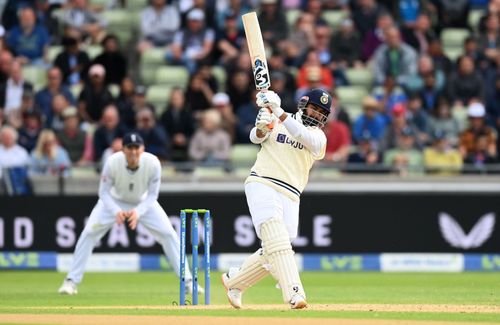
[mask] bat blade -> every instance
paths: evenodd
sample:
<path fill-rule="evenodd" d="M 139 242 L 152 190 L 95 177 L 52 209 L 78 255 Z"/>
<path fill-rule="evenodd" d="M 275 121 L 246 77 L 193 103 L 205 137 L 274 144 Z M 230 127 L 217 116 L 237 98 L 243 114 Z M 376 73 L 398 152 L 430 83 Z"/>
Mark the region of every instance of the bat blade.
<path fill-rule="evenodd" d="M 243 23 L 250 56 L 255 84 L 257 90 L 267 90 L 271 85 L 271 81 L 269 71 L 267 64 L 265 49 L 261 31 L 257 16 L 255 12 L 250 12 L 242 16 Z"/>

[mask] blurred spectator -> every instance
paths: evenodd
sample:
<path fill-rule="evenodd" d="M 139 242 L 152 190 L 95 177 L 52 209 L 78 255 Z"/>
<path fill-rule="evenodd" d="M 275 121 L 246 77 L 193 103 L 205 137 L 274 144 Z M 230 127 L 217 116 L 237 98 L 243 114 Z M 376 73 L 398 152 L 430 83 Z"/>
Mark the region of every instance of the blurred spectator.
<path fill-rule="evenodd" d="M 388 117 L 389 117 L 395 105 L 400 104 L 405 104 L 407 100 L 407 96 L 401 87 L 397 85 L 393 76 L 388 76 L 384 81 L 383 86 L 375 87 L 373 90 L 373 96 L 381 103 L 382 107 L 382 112 Z"/>
<path fill-rule="evenodd" d="M 385 30 L 390 27 L 394 25 L 393 17 L 387 12 L 381 12 L 376 19 L 376 26 L 374 29 L 370 29 L 364 36 L 362 44 L 362 60 L 368 61 L 372 56 L 375 52 L 377 48 L 385 42 Z"/>
<path fill-rule="evenodd" d="M 224 21 L 227 16 L 233 16 L 240 17 L 244 14 L 249 12 L 251 8 L 250 7 L 247 1 L 235 0 L 228 0 L 226 1 L 217 1 L 217 20 L 216 25 L 218 30 L 222 30 L 224 27 Z M 237 19 L 237 26 L 240 31 L 244 31 L 243 22 L 242 24 L 242 19 Z"/>
<path fill-rule="evenodd" d="M 421 13 L 424 8 L 422 8 L 422 2 L 426 1 L 412 0 L 398 0 L 396 5 L 397 7 L 397 16 L 400 23 L 405 27 L 409 28 L 413 28 L 418 22 L 419 13 Z"/>
<path fill-rule="evenodd" d="M 167 53 L 167 60 L 172 63 L 185 65 L 191 74 L 195 72 L 200 61 L 209 59 L 214 46 L 215 34 L 213 30 L 204 26 L 205 18 L 205 13 L 200 9 L 192 9 L 187 16 L 187 27 L 175 33 L 171 51 Z"/>
<path fill-rule="evenodd" d="M 478 133 L 474 139 L 474 146 L 464 159 L 464 163 L 472 165 L 477 170 L 481 170 L 486 168 L 485 164 L 486 165 L 498 163 L 495 155 L 492 155 L 491 151 L 489 150 L 490 146 L 490 136 L 484 133 Z M 472 170 L 466 169 L 466 172 L 473 172 Z"/>
<path fill-rule="evenodd" d="M 468 36 L 464 41 L 464 51 L 463 55 L 468 56 L 473 59 L 476 68 L 481 72 L 487 70 L 490 65 L 490 63 L 484 52 L 484 50 L 479 48 L 478 42 L 475 36 Z"/>
<path fill-rule="evenodd" d="M 382 161 L 379 152 L 378 154 L 377 145 L 377 140 L 372 137 L 371 133 L 366 129 L 358 140 L 358 144 L 356 147 L 355 151 L 349 154 L 348 161 L 349 164 L 355 164 L 359 165 L 364 164 L 364 165 L 373 166 L 378 164 Z M 356 171 L 359 168 L 355 168 Z"/>
<path fill-rule="evenodd" d="M 285 62 L 285 57 L 281 50 L 274 48 L 271 54 L 268 58 L 268 62 L 269 70 L 273 73 L 275 72 L 280 73 L 285 76 L 285 87 L 289 93 L 294 93 L 296 89 L 295 76 L 290 72 L 290 68 Z M 274 83 L 273 86 L 274 89 Z"/>
<path fill-rule="evenodd" d="M 372 139 L 375 140 L 380 141 L 385 132 L 386 126 L 386 121 L 384 117 L 380 114 L 380 105 L 376 99 L 372 97 L 367 97 L 363 99 L 363 114 L 358 117 L 353 126 L 353 137 L 358 143 L 362 138 L 362 137 L 369 133 Z"/>
<path fill-rule="evenodd" d="M 312 48 L 317 54 L 320 64 L 328 66 L 332 61 L 331 47 L 330 43 L 332 36 L 332 29 L 327 25 L 317 25 L 315 28 L 315 41 Z"/>
<path fill-rule="evenodd" d="M 226 16 L 225 16 L 223 28 L 217 32 L 216 37 L 216 41 L 218 53 L 218 59 L 222 64 L 226 64 L 228 62 L 237 58 L 242 45 L 244 44 L 245 40 L 244 32 L 238 28 L 239 16 L 230 13 Z"/>
<path fill-rule="evenodd" d="M 196 118 L 198 113 L 208 109 L 211 105 L 212 98 L 214 94 L 214 91 L 200 73 L 196 73 L 190 80 L 189 83 L 186 96 L 189 100 L 191 107 L 192 112 L 194 113 Z"/>
<path fill-rule="evenodd" d="M 463 162 L 459 151 L 452 148 L 445 133 L 442 130 L 438 130 L 433 133 L 432 143 L 432 147 L 426 148 L 424 151 L 424 162 L 426 171 L 430 173 L 448 174 L 455 174 L 461 170 Z"/>
<path fill-rule="evenodd" d="M 167 135 L 162 127 L 156 125 L 156 121 L 154 113 L 150 109 L 144 108 L 138 111 L 136 115 L 136 130 L 141 136 L 144 140 L 145 144 L 145 151 L 150 153 L 156 156 L 161 160 L 166 160 L 168 157 L 168 153 L 167 148 L 169 145 L 169 140 Z"/>
<path fill-rule="evenodd" d="M 250 143 L 249 135 L 251 130 L 255 125 L 255 121 L 260 107 L 257 106 L 255 102 L 256 90 L 252 90 L 252 92 L 249 101 L 241 105 L 236 109 L 236 113 L 238 122 L 237 131 L 237 143 Z"/>
<path fill-rule="evenodd" d="M 30 90 L 25 90 L 22 95 L 21 105 L 19 109 L 14 110 L 10 111 L 6 118 L 8 124 L 14 127 L 19 130 L 23 126 L 25 117 L 27 113 L 35 110 L 34 101 L 34 93 Z M 40 114 L 42 112 L 37 112 Z M 43 116 L 40 117 L 43 118 Z"/>
<path fill-rule="evenodd" d="M 386 129 L 380 145 L 381 150 L 385 151 L 389 149 L 394 148 L 398 145 L 398 139 L 399 137 L 405 129 L 410 129 L 413 140 L 412 144 L 419 148 L 423 147 L 420 141 L 417 137 L 418 131 L 414 125 L 410 124 L 407 118 L 407 110 L 405 104 L 398 104 L 394 106 L 392 113 L 392 123 Z"/>
<path fill-rule="evenodd" d="M 71 162 L 67 152 L 65 149 L 58 145 L 56 137 L 53 131 L 49 129 L 45 129 L 40 134 L 35 148 L 31 154 L 31 169 L 34 174 L 45 175 L 68 175 L 71 167 Z"/>
<path fill-rule="evenodd" d="M 494 86 L 493 91 L 491 91 L 486 102 L 487 106 L 487 111 L 490 116 L 492 124 L 495 125 L 498 134 L 500 130 L 500 73 L 494 81 Z"/>
<path fill-rule="evenodd" d="M 100 42 L 105 35 L 105 30 L 104 28 L 106 24 L 104 20 L 96 13 L 90 10 L 88 3 L 88 0 L 69 0 L 69 6 L 63 11 L 63 21 L 65 25 L 79 32 L 81 39 L 90 38 L 92 42 L 96 44 Z"/>
<path fill-rule="evenodd" d="M 310 50 L 307 54 L 306 58 L 304 62 L 301 66 L 297 74 L 296 82 L 297 88 L 311 88 L 317 85 L 311 85 L 311 82 L 319 82 L 321 86 L 318 88 L 327 88 L 329 89 L 333 87 L 334 83 L 332 75 L 330 71 L 327 67 L 322 66 L 318 53 L 312 50 Z"/>
<path fill-rule="evenodd" d="M 2 84 L 6 82 L 10 75 L 10 70 L 14 59 L 11 52 L 7 50 L 2 50 L 0 53 L 0 84 Z"/>
<path fill-rule="evenodd" d="M 59 131 L 63 129 L 63 123 L 62 112 L 70 106 L 70 102 L 66 98 L 64 95 L 59 93 L 54 95 L 52 99 L 51 106 L 51 112 L 52 120 L 50 125 L 46 124 L 47 127 L 52 129 L 55 131 Z"/>
<path fill-rule="evenodd" d="M 146 50 L 153 47 L 167 47 L 171 45 L 173 41 L 175 33 L 179 28 L 181 23 L 180 14 L 175 4 L 166 4 L 166 0 L 152 0 L 150 5 L 141 12 L 141 39 L 138 45 L 139 52 L 142 53 Z"/>
<path fill-rule="evenodd" d="M 343 123 L 335 119 L 331 119 L 326 125 L 324 130 L 327 137 L 327 144 L 325 158 L 327 161 L 338 162 L 346 162 L 349 155 L 349 151 L 351 143 L 351 135 L 350 131 L 347 126 Z"/>
<path fill-rule="evenodd" d="M 220 127 L 221 119 L 221 115 L 216 109 L 211 109 L 204 112 L 202 120 L 201 127 L 197 129 L 192 138 L 189 147 L 189 156 L 192 160 L 202 162 L 209 165 L 228 161 L 230 156 L 231 142 L 230 136 Z"/>
<path fill-rule="evenodd" d="M 0 85 L 0 107 L 4 109 L 4 113 L 7 117 L 11 111 L 18 110 L 20 109 L 22 102 L 22 96 L 23 92 L 28 91 L 33 91 L 33 85 L 30 83 L 24 80 L 22 68 L 20 61 L 14 60 L 10 67 L 10 76 L 5 83 Z"/>
<path fill-rule="evenodd" d="M 326 20 L 322 17 L 323 10 L 322 6 L 325 1 L 321 0 L 307 0 L 306 3 L 305 7 L 304 12 L 312 15 L 313 19 L 314 25 L 318 26 L 319 25 L 326 25 L 328 24 Z"/>
<path fill-rule="evenodd" d="M 37 142 L 39 135 L 42 130 L 42 117 L 40 112 L 36 110 L 31 110 L 23 114 L 23 125 L 19 131 L 19 134 L 17 142 L 29 152 L 33 150 Z"/>
<path fill-rule="evenodd" d="M 467 28 L 467 18 L 469 13 L 470 7 L 470 0 L 440 0 L 438 1 L 433 1 L 437 8 L 438 14 L 439 28 L 446 28 L 450 27 L 457 28 Z"/>
<path fill-rule="evenodd" d="M 458 139 L 460 131 L 459 122 L 452 116 L 450 105 L 447 99 L 441 96 L 437 101 L 435 106 L 434 113 L 430 120 L 431 134 L 438 132 L 445 134 L 449 143 L 455 147 L 458 145 Z"/>
<path fill-rule="evenodd" d="M 0 173 L 2 168 L 6 168 L 28 166 L 30 162 L 29 155 L 25 148 L 17 144 L 18 137 L 18 133 L 15 128 L 5 125 L 0 128 Z"/>
<path fill-rule="evenodd" d="M 350 131 L 351 129 L 351 119 L 349 114 L 345 108 L 339 100 L 337 93 L 333 90 L 330 92 L 332 99 L 332 107 L 334 110 L 335 117 L 338 121 L 343 123 L 347 126 Z"/>
<path fill-rule="evenodd" d="M 467 111 L 469 119 L 469 126 L 460 136 L 460 150 L 462 157 L 467 158 L 472 154 L 476 154 L 478 149 L 479 144 L 481 151 L 485 151 L 489 157 L 496 157 L 497 153 L 496 142 L 496 134 L 495 130 L 488 126 L 485 122 L 486 111 L 483 104 L 477 102 L 472 104 L 468 107 Z M 477 141 L 479 137 L 486 137 L 486 143 L 480 142 Z"/>
<path fill-rule="evenodd" d="M 500 18 L 499 13 L 489 13 L 486 18 L 485 24 L 486 30 L 480 34 L 479 39 L 479 48 L 484 54 L 487 58 L 494 62 L 496 59 L 496 57 L 500 55 Z"/>
<path fill-rule="evenodd" d="M 165 111 L 162 115 L 160 121 L 162 125 L 171 139 L 171 159 L 174 161 L 186 161 L 188 157 L 187 153 L 189 141 L 194 132 L 195 122 L 186 100 L 184 92 L 181 88 L 175 88 L 171 91 L 169 102 Z"/>
<path fill-rule="evenodd" d="M 352 17 L 357 29 L 360 33 L 362 38 L 370 31 L 375 29 L 377 17 L 380 15 L 383 9 L 375 0 L 357 0 L 354 5 L 354 9 L 352 13 Z"/>
<path fill-rule="evenodd" d="M 448 95 L 454 106 L 467 106 L 473 100 L 483 100 L 484 96 L 484 88 L 482 79 L 478 72 L 475 69 L 474 62 L 471 57 L 463 56 L 458 59 L 458 66 L 455 72 L 454 70 L 448 79 Z"/>
<path fill-rule="evenodd" d="M 272 86 L 273 90 L 278 94 L 281 99 L 281 106 L 286 112 L 290 113 L 294 113 L 298 110 L 294 100 L 294 94 L 289 91 L 286 87 L 287 78 L 285 74 L 280 71 L 275 71 L 271 70 L 271 74 Z"/>
<path fill-rule="evenodd" d="M 94 159 L 96 162 L 100 161 L 103 153 L 105 149 L 111 146 L 113 140 L 117 138 L 123 138 L 127 130 L 121 125 L 117 108 L 113 105 L 109 105 L 104 109 L 102 117 L 100 122 L 100 126 L 96 130 L 93 137 Z"/>
<path fill-rule="evenodd" d="M 229 75 L 226 91 L 230 98 L 233 107 L 235 111 L 241 106 L 249 102 L 249 101 L 256 100 L 252 96 L 252 88 L 254 88 L 253 81 L 249 75 L 249 72 L 244 70 L 238 70 Z"/>
<path fill-rule="evenodd" d="M 280 8 L 278 0 L 261 0 L 261 10 L 258 16 L 259 23 L 262 34 L 264 41 L 269 43 L 278 45 L 282 42 L 287 39 L 288 33 L 288 25 L 285 14 Z"/>
<path fill-rule="evenodd" d="M 237 118 L 234 112 L 234 110 L 231 104 L 229 96 L 226 93 L 220 92 L 214 95 L 212 99 L 212 107 L 216 109 L 220 112 L 221 118 L 221 128 L 227 132 L 230 136 L 233 143 L 236 139 Z"/>
<path fill-rule="evenodd" d="M 214 93 L 217 92 L 219 87 L 218 82 L 214 75 L 212 71 L 212 65 L 208 64 L 209 63 L 205 61 L 200 63 L 199 68 L 198 66 L 197 74 L 199 74 L 203 81 L 204 81 L 208 84 L 210 88 Z"/>
<path fill-rule="evenodd" d="M 105 80 L 106 84 L 115 84 L 119 85 L 123 79 L 127 74 L 127 60 L 125 56 L 120 52 L 119 39 L 114 35 L 107 35 L 102 42 L 102 44 L 104 51 L 94 59 L 93 64 L 100 64 L 104 67 L 106 72 L 106 76 Z"/>
<path fill-rule="evenodd" d="M 7 43 L 9 47 L 13 52 L 18 60 L 23 64 L 29 64 L 45 66 L 48 65 L 44 58 L 50 39 L 49 34 L 46 28 L 36 22 L 36 16 L 34 10 L 30 7 L 24 7 L 19 12 L 19 24 L 8 31 L 7 39 Z"/>
<path fill-rule="evenodd" d="M 420 88 L 419 94 L 422 100 L 423 106 L 427 112 L 431 112 L 436 105 L 439 98 L 444 96 L 444 91 L 437 89 L 436 81 L 436 77 L 434 73 L 429 73 L 424 75 L 422 80 L 423 84 L 421 90 Z"/>
<path fill-rule="evenodd" d="M 198 0 L 190 0 L 186 1 L 180 1 L 179 5 L 181 13 L 182 20 L 181 24 L 184 28 L 187 24 L 188 16 L 191 11 L 196 10 L 201 10 L 205 15 L 205 25 L 209 28 L 214 30 L 218 27 L 216 24 L 216 1 Z"/>
<path fill-rule="evenodd" d="M 404 176 L 411 174 L 418 174 L 421 170 L 423 166 L 423 157 L 421 152 L 417 149 L 415 133 L 413 129 L 409 127 L 404 127 L 399 134 L 394 137 L 394 141 L 397 142 L 397 146 L 387 151 L 384 156 L 384 164 L 393 168 L 399 175 Z"/>
<path fill-rule="evenodd" d="M 129 77 L 125 77 L 120 84 L 120 92 L 118 97 L 116 100 L 116 105 L 118 109 L 119 113 L 120 119 L 122 123 L 127 129 L 131 129 L 135 128 L 135 116 L 136 112 L 135 109 L 136 108 L 134 101 L 135 96 L 140 96 L 138 97 L 144 98 L 145 103 L 146 88 L 143 86 L 138 86 L 136 87 L 134 81 Z"/>
<path fill-rule="evenodd" d="M 105 85 L 105 76 L 106 72 L 103 66 L 99 64 L 93 64 L 89 70 L 89 82 L 85 84 L 85 85 L 79 97 L 78 104 L 79 113 L 87 123 L 96 123 L 100 120 L 103 111 L 105 107 L 113 102 L 113 97 Z"/>
<path fill-rule="evenodd" d="M 432 29 L 430 16 L 426 12 L 421 12 L 416 20 L 414 27 L 405 27 L 402 31 L 403 38 L 407 44 L 411 46 L 420 54 L 426 54 L 428 50 L 430 40 L 437 37 Z"/>
<path fill-rule="evenodd" d="M 359 61 L 361 57 L 361 41 L 359 36 L 355 30 L 352 20 L 346 18 L 341 24 L 340 30 L 334 34 L 330 42 L 330 52 L 332 56 L 332 60 L 345 68 L 354 66 L 360 66 L 363 64 Z"/>
<path fill-rule="evenodd" d="M 90 64 L 90 60 L 86 52 L 80 50 L 79 41 L 73 37 L 66 36 L 62 38 L 62 43 L 64 50 L 58 54 L 54 61 L 54 66 L 58 67 L 62 71 L 64 82 L 69 85 L 73 85 L 81 83 L 86 79 L 86 75 Z"/>
<path fill-rule="evenodd" d="M 302 12 L 296 21 L 293 28 L 290 33 L 286 42 L 284 45 L 284 51 L 286 54 L 287 59 L 295 65 L 298 65 L 298 61 L 306 54 L 307 50 L 311 48 L 316 41 L 315 34 L 315 23 L 314 16 L 310 13 Z M 279 53 L 279 50 L 273 50 L 273 53 Z"/>
<path fill-rule="evenodd" d="M 375 52 L 373 65 L 374 69 L 375 82 L 381 85 L 388 75 L 394 77 L 399 85 L 405 85 L 409 77 L 415 75 L 417 71 L 417 54 L 415 50 L 401 40 L 401 36 L 399 30 L 395 27 L 390 27 L 385 30 L 385 44 L 381 45 Z"/>
<path fill-rule="evenodd" d="M 430 140 L 431 129 L 430 122 L 430 118 L 426 111 L 424 110 L 422 100 L 417 94 L 413 93 L 409 95 L 408 106 L 408 112 L 407 116 L 409 123 L 415 126 L 418 133 L 416 135 L 420 142 L 424 144 Z"/>
<path fill-rule="evenodd" d="M 35 98 L 35 104 L 37 108 L 41 110 L 44 115 L 45 119 L 45 124 L 48 128 L 52 126 L 53 115 L 52 106 L 53 97 L 57 94 L 62 94 L 67 100 L 67 101 L 73 105 L 77 104 L 76 103 L 72 94 L 68 88 L 62 84 L 62 79 L 63 79 L 61 71 L 58 67 L 53 67 L 47 70 L 47 86 L 41 90 L 36 93 Z"/>
<path fill-rule="evenodd" d="M 108 158 L 113 154 L 122 150 L 123 146 L 122 145 L 122 138 L 115 138 L 112 142 L 110 147 L 109 147 L 103 152 L 102 157 L 100 163 L 101 166 L 104 166 L 105 163 Z"/>
<path fill-rule="evenodd" d="M 444 54 L 441 41 L 437 38 L 430 41 L 429 44 L 428 53 L 432 59 L 434 64 L 434 69 L 442 71 L 447 75 L 452 71 L 453 65 L 450 59 Z"/>
<path fill-rule="evenodd" d="M 330 89 L 334 88 L 332 86 L 328 87 L 328 86 L 322 83 L 322 66 L 309 66 L 304 68 L 305 76 L 305 85 L 297 89 L 295 95 L 295 100 L 297 101 L 308 91 L 315 88 Z M 324 71 L 329 71 L 326 67 Z"/>
<path fill-rule="evenodd" d="M 56 133 L 59 144 L 67 151 L 72 164 L 83 165 L 92 161 L 92 140 L 85 132 L 80 129 L 80 124 L 77 107 L 70 106 L 62 112 L 62 117 L 64 122 L 64 126 L 62 130 Z"/>

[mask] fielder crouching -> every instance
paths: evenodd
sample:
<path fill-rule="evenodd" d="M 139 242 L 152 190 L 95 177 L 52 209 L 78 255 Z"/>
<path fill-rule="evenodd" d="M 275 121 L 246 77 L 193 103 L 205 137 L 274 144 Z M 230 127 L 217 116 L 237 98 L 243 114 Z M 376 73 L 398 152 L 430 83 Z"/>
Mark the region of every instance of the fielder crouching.
<path fill-rule="evenodd" d="M 291 242 L 297 235 L 298 228 L 300 196 L 308 181 L 309 172 L 315 160 L 321 160 L 325 154 L 327 139 L 322 129 L 331 111 L 332 99 L 328 93 L 320 89 L 313 89 L 305 94 L 299 101 L 298 110 L 295 114 L 288 114 L 280 107 L 281 101 L 278 95 L 272 91 L 257 93 L 257 104 L 260 108 L 255 126 L 250 133 L 250 138 L 253 143 L 262 145 L 257 158 L 245 183 L 245 192 L 249 209 L 256 232 L 262 243 L 262 248 L 246 259 L 240 268 L 232 268 L 221 276 L 229 301 L 234 308 L 242 308 L 242 295 L 244 291 L 259 281 L 270 273 L 279 283 L 285 303 L 289 304 L 293 310 L 307 307 L 306 296 L 294 258 Z"/>
<path fill-rule="evenodd" d="M 149 230 L 162 247 L 176 274 L 180 276 L 180 245 L 179 238 L 172 226 L 164 210 L 157 201 L 161 182 L 161 164 L 157 157 L 149 153 L 144 152 L 144 141 L 138 133 L 129 133 L 123 137 L 123 150 L 114 154 L 107 159 L 102 171 L 99 189 L 99 199 L 92 211 L 88 221 L 76 245 L 73 262 L 69 273 L 57 292 L 70 295 L 77 294 L 77 286 L 82 280 L 86 263 L 91 254 L 94 247 L 115 223 L 120 224 L 128 223 L 129 227 L 134 231 L 139 223 Z M 188 285 L 192 280 L 192 276 L 187 266 L 185 276 L 188 293 L 192 293 L 192 285 Z M 203 289 L 199 286 L 198 293 L 203 293 Z"/>

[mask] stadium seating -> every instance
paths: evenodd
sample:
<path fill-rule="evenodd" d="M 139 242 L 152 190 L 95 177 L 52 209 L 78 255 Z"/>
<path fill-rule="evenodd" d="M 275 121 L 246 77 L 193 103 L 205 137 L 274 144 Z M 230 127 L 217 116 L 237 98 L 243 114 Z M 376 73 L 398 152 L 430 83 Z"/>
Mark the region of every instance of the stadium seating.
<path fill-rule="evenodd" d="M 92 60 L 94 59 L 103 52 L 103 50 L 102 46 L 98 45 L 89 45 L 83 48 L 82 48 L 87 54 L 88 55 L 90 60 Z"/>
<path fill-rule="evenodd" d="M 469 12 L 468 19 L 468 24 L 472 29 L 475 32 L 477 32 L 479 28 L 479 23 L 481 18 L 485 13 L 485 11 L 483 10 L 479 10 L 475 9 L 477 10 L 472 10 Z"/>
<path fill-rule="evenodd" d="M 350 68 L 345 71 L 345 73 L 350 85 L 355 86 L 362 86 L 368 91 L 370 90 L 373 84 L 374 78 L 372 71 L 368 68 Z"/>
<path fill-rule="evenodd" d="M 444 48 L 452 48 L 463 47 L 464 40 L 470 35 L 470 31 L 466 29 L 458 28 L 446 28 L 442 30 L 441 37 L 442 43 Z"/>
<path fill-rule="evenodd" d="M 249 166 L 255 162 L 258 153 L 261 147 L 253 144 L 236 144 L 232 146 L 230 157 L 231 163 L 235 165 Z"/>
<path fill-rule="evenodd" d="M 83 88 L 81 84 L 75 84 L 70 87 L 70 91 L 75 99 L 79 99 L 78 98 Z"/>
<path fill-rule="evenodd" d="M 226 72 L 223 67 L 218 66 L 214 66 L 212 69 L 212 73 L 217 81 L 219 87 L 219 91 L 225 91 L 225 87 L 227 78 Z"/>
<path fill-rule="evenodd" d="M 137 30 L 138 22 L 138 17 L 137 13 L 126 11 L 128 10 L 107 10 L 102 13 L 102 16 L 107 23 L 107 28 L 108 33 L 115 34 L 118 38 L 122 44 L 122 46 L 126 46 L 132 38 L 133 33 Z"/>
<path fill-rule="evenodd" d="M 59 45 L 53 45 L 55 46 L 50 46 L 48 49 L 47 57 L 49 61 L 50 62 L 54 62 L 55 58 L 63 51 L 63 46 Z"/>
<path fill-rule="evenodd" d="M 368 95 L 368 91 L 364 87 L 360 86 L 343 86 L 336 89 L 337 94 L 342 105 L 347 111 L 352 119 L 356 119 L 360 115 L 362 111 L 362 102 L 364 97 Z"/>
<path fill-rule="evenodd" d="M 117 98 L 120 92 L 120 87 L 118 85 L 114 84 L 110 84 L 109 86 L 108 84 L 108 89 L 115 99 L 116 98 Z"/>
<path fill-rule="evenodd" d="M 339 10 L 327 10 L 322 12 L 322 18 L 326 20 L 329 25 L 334 29 L 338 29 L 341 23 L 346 17 L 347 16 L 345 11 Z"/>
<path fill-rule="evenodd" d="M 295 24 L 297 19 L 300 15 L 301 11 L 296 9 L 291 9 L 286 12 L 286 17 L 288 25 L 288 26 L 292 28 Z"/>
<path fill-rule="evenodd" d="M 453 62 L 460 56 L 463 54 L 463 48 L 447 47 L 448 48 L 444 48 L 443 50 L 446 56 Z"/>
<path fill-rule="evenodd" d="M 25 79 L 33 84 L 35 91 L 39 90 L 45 86 L 47 81 L 46 78 L 46 68 L 38 66 L 28 65 L 23 67 L 22 72 L 23 70 L 23 75 Z"/>
<path fill-rule="evenodd" d="M 158 117 L 162 114 L 166 106 L 170 96 L 171 91 L 171 87 L 163 85 L 156 85 L 156 84 L 149 87 L 147 91 L 146 97 L 147 101 L 154 105 L 156 109 L 156 113 Z"/>
<path fill-rule="evenodd" d="M 158 67 L 165 64 L 165 50 L 158 48 L 153 48 L 146 51 L 142 54 L 140 66 L 140 75 L 143 83 L 147 85 L 153 84 L 155 81 L 155 77 L 156 77 L 155 73 Z"/>
<path fill-rule="evenodd" d="M 141 11 L 148 6 L 148 0 L 134 0 L 132 1 L 127 1 L 127 9 L 132 11 L 136 11 L 140 12 Z"/>
<path fill-rule="evenodd" d="M 160 85 L 165 85 L 173 87 L 174 86 L 179 86 L 184 87 L 187 85 L 189 78 L 189 73 L 187 69 L 183 66 L 162 66 L 157 69 L 155 75 L 155 84 Z"/>

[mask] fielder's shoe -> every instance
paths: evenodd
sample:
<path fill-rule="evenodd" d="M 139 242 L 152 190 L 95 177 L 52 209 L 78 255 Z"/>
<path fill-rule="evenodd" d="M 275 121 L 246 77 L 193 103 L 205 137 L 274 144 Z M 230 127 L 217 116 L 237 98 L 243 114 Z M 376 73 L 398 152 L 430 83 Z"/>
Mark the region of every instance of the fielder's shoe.
<path fill-rule="evenodd" d="M 222 282 L 227 292 L 228 301 L 234 308 L 239 309 L 242 307 L 242 293 L 240 289 L 229 289 L 227 285 L 227 281 L 229 280 L 230 276 L 232 270 L 230 269 L 228 273 L 223 273 L 222 276 Z"/>
<path fill-rule="evenodd" d="M 193 293 L 193 289 L 192 280 L 190 281 L 186 281 L 185 288 L 186 286 L 186 292 L 187 294 L 192 295 Z M 198 284 L 198 295 L 202 295 L 205 292 L 203 288 Z"/>
<path fill-rule="evenodd" d="M 302 309 L 307 307 L 307 303 L 305 299 L 302 295 L 297 294 L 293 296 L 290 302 L 291 308 L 292 309 Z"/>
<path fill-rule="evenodd" d="M 78 293 L 77 289 L 77 285 L 70 279 L 65 279 L 63 282 L 62 286 L 59 288 L 58 292 L 59 294 L 74 295 Z"/>

